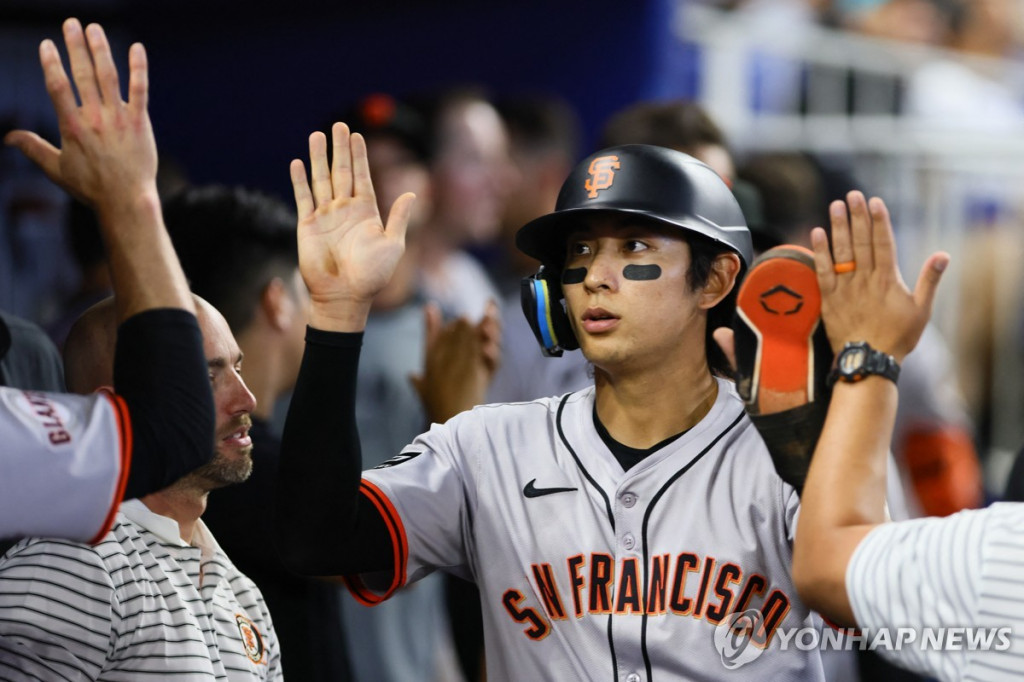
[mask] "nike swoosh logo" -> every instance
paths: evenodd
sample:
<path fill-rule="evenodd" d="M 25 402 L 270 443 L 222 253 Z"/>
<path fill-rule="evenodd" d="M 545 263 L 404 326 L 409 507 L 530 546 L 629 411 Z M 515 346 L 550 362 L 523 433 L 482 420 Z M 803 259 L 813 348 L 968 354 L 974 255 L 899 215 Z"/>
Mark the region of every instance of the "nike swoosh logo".
<path fill-rule="evenodd" d="M 577 488 L 560 487 L 554 488 L 538 488 L 534 486 L 536 479 L 533 479 L 524 486 L 523 491 L 524 497 L 533 498 L 551 494 L 576 491 L 579 489 Z"/>

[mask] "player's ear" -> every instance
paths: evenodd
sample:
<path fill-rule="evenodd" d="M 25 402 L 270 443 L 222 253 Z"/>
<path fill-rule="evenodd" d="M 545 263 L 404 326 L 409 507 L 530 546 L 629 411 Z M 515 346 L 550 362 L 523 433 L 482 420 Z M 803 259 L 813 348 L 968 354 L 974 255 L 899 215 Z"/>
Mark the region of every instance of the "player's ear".
<path fill-rule="evenodd" d="M 284 330 L 289 328 L 295 311 L 295 305 L 288 291 L 288 287 L 280 277 L 274 277 L 267 283 L 262 292 L 260 302 L 261 309 L 269 324 L 276 330 Z"/>
<path fill-rule="evenodd" d="M 715 255 L 707 281 L 701 290 L 698 305 L 704 309 L 711 309 L 726 297 L 734 287 L 741 268 L 741 262 L 738 255 L 732 252 L 725 252 Z"/>

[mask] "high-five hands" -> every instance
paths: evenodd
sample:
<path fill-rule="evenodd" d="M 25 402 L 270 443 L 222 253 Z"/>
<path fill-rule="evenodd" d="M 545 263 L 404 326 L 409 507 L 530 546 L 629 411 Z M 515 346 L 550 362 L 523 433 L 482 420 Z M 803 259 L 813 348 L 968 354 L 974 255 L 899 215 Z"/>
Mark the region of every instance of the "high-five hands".
<path fill-rule="evenodd" d="M 122 100 L 118 75 L 104 31 L 98 24 L 90 24 L 84 31 L 77 18 L 64 21 L 63 32 L 75 87 L 81 99 L 79 107 L 56 45 L 50 40 L 42 41 L 39 51 L 46 87 L 56 111 L 61 138 L 61 148 L 57 148 L 35 133 L 25 130 L 14 130 L 5 137 L 5 143 L 16 147 L 41 168 L 49 178 L 80 200 L 94 207 L 101 216 L 118 209 L 118 202 L 135 201 L 141 192 L 156 192 L 157 150 L 147 110 L 148 92 L 147 57 L 142 44 L 132 44 L 129 53 L 130 72 L 127 103 Z"/>
<path fill-rule="evenodd" d="M 309 137 L 311 184 L 307 179 L 306 170 L 301 160 L 292 160 L 290 172 L 298 214 L 298 242 L 300 270 L 311 295 L 312 305 L 310 322 L 313 327 L 329 331 L 359 331 L 364 328 L 372 299 L 389 281 L 404 250 L 404 241 L 411 208 L 415 195 L 411 193 L 402 194 L 392 205 L 385 227 L 378 210 L 368 164 L 365 141 L 359 133 L 351 134 L 345 123 L 335 123 L 332 129 L 333 163 L 328 165 L 326 136 L 318 131 Z"/>
<path fill-rule="evenodd" d="M 868 202 L 860 191 L 848 193 L 845 203 L 837 199 L 830 206 L 832 237 L 831 252 L 825 231 L 819 227 L 811 232 L 816 269 L 822 296 L 822 317 L 833 350 L 838 352 L 847 341 L 867 341 L 873 348 L 892 355 L 899 362 L 915 347 L 929 319 L 936 290 L 950 257 L 944 252 L 933 253 L 922 267 L 913 292 L 908 289 L 899 273 L 895 245 L 890 217 L 884 202 L 876 196 Z"/>
<path fill-rule="evenodd" d="M 148 111 L 148 72 L 146 52 L 139 42 L 130 46 L 128 100 L 122 100 L 118 75 L 103 28 L 93 23 L 83 29 L 77 18 L 65 20 L 63 29 L 74 85 L 82 102 L 79 106 L 56 45 L 50 40 L 42 41 L 39 52 L 45 83 L 57 116 L 61 139 L 59 149 L 27 129 L 11 131 L 4 142 L 16 147 L 65 190 L 96 210 L 106 246 L 120 320 L 147 309 L 174 307 L 195 312 L 188 285 L 163 224 L 156 184 L 157 150 Z"/>

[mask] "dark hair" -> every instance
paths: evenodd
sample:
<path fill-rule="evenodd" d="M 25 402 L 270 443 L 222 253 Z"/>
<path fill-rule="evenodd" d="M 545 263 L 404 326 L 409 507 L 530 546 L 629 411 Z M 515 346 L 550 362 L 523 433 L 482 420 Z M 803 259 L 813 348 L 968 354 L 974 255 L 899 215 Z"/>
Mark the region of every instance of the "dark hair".
<path fill-rule="evenodd" d="M 449 113 L 469 104 L 482 103 L 492 106 L 490 97 L 483 88 L 473 85 L 461 85 L 410 97 L 407 101 L 423 120 L 431 147 L 431 161 L 435 162 L 444 155 L 449 143 L 446 126 Z"/>
<path fill-rule="evenodd" d="M 722 350 L 712 336 L 714 330 L 723 326 L 732 326 L 739 286 L 743 273 L 742 268 L 734 286 L 728 295 L 708 312 L 705 340 L 707 362 L 713 373 L 733 379 L 734 372 Z M 731 253 L 731 250 L 716 242 L 699 236 L 687 235 L 691 256 L 691 264 L 687 274 L 687 283 L 693 292 L 707 285 L 716 257 L 724 253 Z"/>
<path fill-rule="evenodd" d="M 502 99 L 495 106 L 505 122 L 514 145 L 532 154 L 558 153 L 573 162 L 578 158 L 580 148 L 581 126 L 578 115 L 566 101 L 553 95 L 531 95 Z"/>
<path fill-rule="evenodd" d="M 402 100 L 387 94 L 375 93 L 364 97 L 350 107 L 340 119 L 348 124 L 353 132 L 358 132 L 368 139 L 378 137 L 386 137 L 394 139 L 415 155 L 418 160 L 425 164 L 430 164 L 434 150 L 427 122 L 419 111 Z"/>
<path fill-rule="evenodd" d="M 793 152 L 775 152 L 757 155 L 747 160 L 738 170 L 738 175 L 756 188 L 762 200 L 762 209 L 765 226 L 775 231 L 786 241 L 794 241 L 798 239 L 796 232 L 802 232 L 798 237 L 806 238 L 806 232 L 815 225 L 820 224 L 822 208 L 828 205 L 821 173 L 812 159 L 805 154 Z"/>
<path fill-rule="evenodd" d="M 289 286 L 298 262 L 295 215 L 280 201 L 262 193 L 239 188 L 210 186 L 188 189 L 170 198 L 164 205 L 165 222 L 192 290 L 220 311 L 236 335 L 250 323 L 266 287 L 274 277 L 281 277 Z"/>
<path fill-rule="evenodd" d="M 698 104 L 687 100 L 673 100 L 658 102 L 640 102 L 618 112 L 606 123 L 602 135 L 600 147 L 604 148 L 626 144 L 649 144 L 678 150 L 692 155 L 698 148 L 706 145 L 727 146 L 725 137 L 720 128 Z"/>

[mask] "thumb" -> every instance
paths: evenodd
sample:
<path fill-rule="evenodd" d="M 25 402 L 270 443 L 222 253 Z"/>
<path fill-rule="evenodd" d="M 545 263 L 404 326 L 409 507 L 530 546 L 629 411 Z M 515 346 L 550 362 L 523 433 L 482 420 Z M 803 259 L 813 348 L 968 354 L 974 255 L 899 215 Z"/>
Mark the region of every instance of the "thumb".
<path fill-rule="evenodd" d="M 398 197 L 393 203 L 389 212 L 385 232 L 393 237 L 393 239 L 398 240 L 404 245 L 408 225 L 411 215 L 412 207 L 417 195 L 411 192 L 407 192 Z"/>
<path fill-rule="evenodd" d="M 60 152 L 51 144 L 33 132 L 24 130 L 15 130 L 8 133 L 4 139 L 4 143 L 18 149 L 31 161 L 41 168 L 50 179 L 60 184 L 59 162 Z"/>
<path fill-rule="evenodd" d="M 930 313 L 939 282 L 950 261 L 950 254 L 943 252 L 937 252 L 928 258 L 922 268 L 916 283 L 913 295 L 914 300 L 918 307 Z"/>

